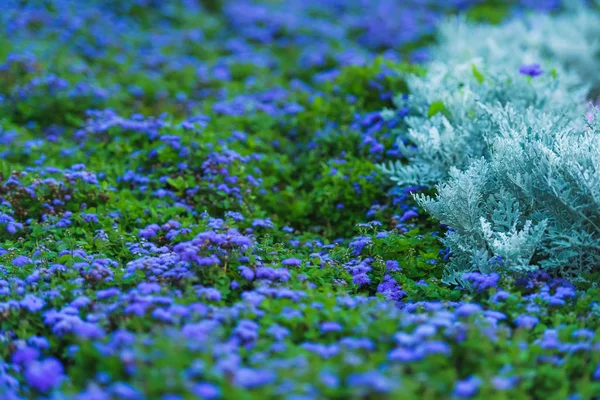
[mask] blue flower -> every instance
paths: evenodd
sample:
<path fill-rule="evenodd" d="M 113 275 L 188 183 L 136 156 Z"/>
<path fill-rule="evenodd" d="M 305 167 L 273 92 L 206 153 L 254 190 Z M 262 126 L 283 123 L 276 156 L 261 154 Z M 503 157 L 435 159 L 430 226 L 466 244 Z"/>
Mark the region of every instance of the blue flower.
<path fill-rule="evenodd" d="M 202 382 L 192 385 L 192 393 L 200 398 L 209 400 L 212 399 L 216 399 L 221 396 L 221 392 L 220 388 L 215 385 L 211 383 Z"/>
<path fill-rule="evenodd" d="M 508 390 L 512 388 L 513 388 L 516 383 L 517 379 L 514 377 L 507 377 L 497 376 L 492 378 L 492 384 L 496 390 Z"/>
<path fill-rule="evenodd" d="M 529 75 L 527 76 L 535 77 L 540 75 L 544 72 L 539 64 L 531 64 L 529 65 L 522 65 L 519 70 L 520 73 L 524 75 Z"/>
<path fill-rule="evenodd" d="M 295 258 L 287 258 L 282 261 L 282 265 L 288 266 L 292 266 L 297 267 L 301 265 L 302 261 L 301 259 Z"/>
<path fill-rule="evenodd" d="M 515 319 L 515 323 L 517 327 L 521 328 L 530 329 L 537 325 L 539 321 L 537 317 L 532 316 L 528 315 L 520 315 Z"/>
<path fill-rule="evenodd" d="M 330 332 L 340 332 L 343 330 L 342 325 L 336 322 L 324 322 L 320 324 L 321 332 L 325 333 Z"/>
<path fill-rule="evenodd" d="M 465 398 L 469 398 L 475 395 L 478 391 L 481 384 L 481 380 L 476 377 L 470 377 L 466 379 L 457 382 L 454 389 L 454 395 L 458 397 Z"/>
<path fill-rule="evenodd" d="M 239 368 L 234 374 L 234 384 L 240 387 L 245 388 L 253 388 L 263 386 L 274 382 L 276 378 L 276 374 L 272 371 L 264 370 L 258 370 L 247 368 Z"/>
<path fill-rule="evenodd" d="M 24 375 L 27 382 L 30 386 L 42 392 L 45 392 L 59 385 L 63 378 L 63 366 L 56 358 L 48 358 L 41 361 L 34 361 L 27 364 Z"/>

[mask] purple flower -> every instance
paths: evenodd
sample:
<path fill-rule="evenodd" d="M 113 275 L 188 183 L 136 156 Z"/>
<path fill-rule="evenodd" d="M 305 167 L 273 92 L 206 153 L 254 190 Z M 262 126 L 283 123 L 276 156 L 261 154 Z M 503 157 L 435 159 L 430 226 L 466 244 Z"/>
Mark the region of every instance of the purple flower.
<path fill-rule="evenodd" d="M 32 346 L 39 349 L 46 349 L 50 347 L 49 341 L 46 338 L 38 336 L 33 336 L 28 339 L 28 343 Z"/>
<path fill-rule="evenodd" d="M 362 253 L 363 248 L 372 242 L 371 238 L 367 236 L 361 236 L 354 238 L 352 241 L 349 245 L 353 250 L 353 254 L 358 255 Z"/>
<path fill-rule="evenodd" d="M 476 377 L 470 377 L 468 378 L 457 382 L 455 386 L 454 393 L 457 397 L 468 398 L 474 396 L 478 391 L 481 384 L 481 380 Z"/>
<path fill-rule="evenodd" d="M 181 396 L 176 394 L 166 394 L 161 397 L 161 400 L 181 400 L 185 399 Z M 99 398 L 98 400 L 100 400 Z"/>
<path fill-rule="evenodd" d="M 562 299 L 554 297 L 551 297 L 548 304 L 551 306 L 562 306 L 566 304 L 566 302 Z"/>
<path fill-rule="evenodd" d="M 272 325 L 268 328 L 267 332 L 275 338 L 275 340 L 282 340 L 290 334 L 290 332 L 288 329 L 278 325 Z"/>
<path fill-rule="evenodd" d="M 338 345 L 326 345 L 318 343 L 305 343 L 301 345 L 306 350 L 316 354 L 325 359 L 333 357 L 339 354 L 340 349 Z"/>
<path fill-rule="evenodd" d="M 503 290 L 500 290 L 494 294 L 491 299 L 492 302 L 494 303 L 498 303 L 504 301 L 510 297 L 510 293 L 507 292 Z"/>
<path fill-rule="evenodd" d="M 340 340 L 339 344 L 344 347 L 351 349 L 359 349 L 374 350 L 375 346 L 374 342 L 368 338 L 359 338 L 347 337 Z"/>
<path fill-rule="evenodd" d="M 195 384 L 192 388 L 192 393 L 197 396 L 203 399 L 209 399 L 207 400 L 219 398 L 221 394 L 220 388 L 215 385 L 211 383 L 202 382 L 202 383 Z"/>
<path fill-rule="evenodd" d="M 20 267 L 21 267 L 27 264 L 31 264 L 32 262 L 32 260 L 28 257 L 20 255 L 20 256 L 15 257 L 12 261 L 13 266 Z"/>
<path fill-rule="evenodd" d="M 143 238 L 148 239 L 157 235 L 161 228 L 156 224 L 152 224 L 139 231 L 138 235 Z"/>
<path fill-rule="evenodd" d="M 383 295 L 387 300 L 394 301 L 398 301 L 406 295 L 406 292 L 403 291 L 397 281 L 392 277 L 386 274 L 383 281 L 379 284 L 377 288 L 377 292 Z"/>
<path fill-rule="evenodd" d="M 282 265 L 287 266 L 296 266 L 294 267 L 300 266 L 302 262 L 300 259 L 296 258 L 288 258 L 282 261 Z"/>
<path fill-rule="evenodd" d="M 497 376 L 492 378 L 492 383 L 495 389 L 498 390 L 508 390 L 514 387 L 516 379 L 513 377 L 507 377 Z"/>
<path fill-rule="evenodd" d="M 27 365 L 35 360 L 39 357 L 40 353 L 38 349 L 31 347 L 23 347 L 16 350 L 12 355 L 12 363 L 22 365 Z"/>
<path fill-rule="evenodd" d="M 254 271 L 248 267 L 246 266 L 240 266 L 238 269 L 240 273 L 243 278 L 249 281 L 251 281 L 254 279 L 255 275 Z"/>
<path fill-rule="evenodd" d="M 478 314 L 482 312 L 482 307 L 476 304 L 470 303 L 465 303 L 456 308 L 455 312 L 458 316 L 465 317 L 469 316 L 473 314 Z"/>
<path fill-rule="evenodd" d="M 394 361 L 406 362 L 410 362 L 421 358 L 412 350 L 400 347 L 393 350 L 388 353 L 388 359 Z"/>
<path fill-rule="evenodd" d="M 234 334 L 241 339 L 245 341 L 249 341 L 256 340 L 259 336 L 259 325 L 255 322 L 251 320 L 241 320 L 238 324 L 234 330 Z"/>
<path fill-rule="evenodd" d="M 320 381 L 328 387 L 331 388 L 335 388 L 339 386 L 339 378 L 333 374 L 328 372 L 322 372 L 320 376 Z"/>
<path fill-rule="evenodd" d="M 105 299 L 111 297 L 116 296 L 120 294 L 120 290 L 116 288 L 109 288 L 109 289 L 97 291 L 96 296 L 97 299 Z"/>
<path fill-rule="evenodd" d="M 529 65 L 522 65 L 519 70 L 520 73 L 524 75 L 529 75 L 527 76 L 535 77 L 540 75 L 544 72 L 539 64 L 531 64 Z"/>
<path fill-rule="evenodd" d="M 561 344 L 556 329 L 547 329 L 544 333 L 542 338 L 538 342 L 541 348 L 548 349 L 554 349 L 558 348 Z"/>
<path fill-rule="evenodd" d="M 335 322 L 322 322 L 320 328 L 321 328 L 321 332 L 325 333 L 330 332 L 341 332 L 343 329 L 341 325 L 339 323 Z"/>
<path fill-rule="evenodd" d="M 572 337 L 577 338 L 584 338 L 591 339 L 594 337 L 595 333 L 593 330 L 589 329 L 578 329 L 574 331 L 573 330 Z"/>
<path fill-rule="evenodd" d="M 360 286 L 371 283 L 370 282 L 370 279 L 366 273 L 359 273 L 353 277 L 353 283 L 358 285 Z"/>
<path fill-rule="evenodd" d="M 440 341 L 430 341 L 428 342 L 424 342 L 417 347 L 417 353 L 420 355 L 439 354 L 443 354 L 449 356 L 451 353 L 451 347 L 447 343 Z"/>
<path fill-rule="evenodd" d="M 59 385 L 63 377 L 63 366 L 56 358 L 48 358 L 41 361 L 33 361 L 27 365 L 24 375 L 27 382 L 34 388 L 39 391 L 44 392 L 48 391 L 50 389 Z"/>
<path fill-rule="evenodd" d="M 502 320 L 506 319 L 506 315 L 498 311 L 492 310 L 486 310 L 484 313 L 486 317 L 496 320 Z"/>
<path fill-rule="evenodd" d="M 115 397 L 120 399 L 129 400 L 140 400 L 144 398 L 141 393 L 131 385 L 121 382 L 117 382 L 111 385 L 111 390 Z"/>
<path fill-rule="evenodd" d="M 30 295 L 26 295 L 24 299 L 20 301 L 20 305 L 24 308 L 31 312 L 35 312 L 39 311 L 44 307 L 45 303 L 43 300 L 38 297 L 28 294 Z"/>
<path fill-rule="evenodd" d="M 196 291 L 198 296 L 198 297 L 208 299 L 206 300 L 213 301 L 220 301 L 222 297 L 222 296 L 219 290 L 215 288 L 200 288 Z"/>
<path fill-rule="evenodd" d="M 398 261 L 393 260 L 389 260 L 384 264 L 386 264 L 386 268 L 388 272 L 397 272 L 402 270 L 403 269 L 399 267 L 399 265 Z"/>
<path fill-rule="evenodd" d="M 252 224 L 253 227 L 257 227 L 272 228 L 274 227 L 273 223 L 270 218 L 265 218 L 267 219 L 255 219 Z"/>
<path fill-rule="evenodd" d="M 395 389 L 397 384 L 391 379 L 381 373 L 377 371 L 367 371 L 367 372 L 351 374 L 348 378 L 348 383 L 350 386 L 370 389 L 376 392 L 385 393 Z"/>
<path fill-rule="evenodd" d="M 482 274 L 478 272 L 471 272 L 463 275 L 463 278 L 473 283 L 473 287 L 478 291 L 482 291 L 488 288 L 497 287 L 499 279 L 499 274 L 495 273 L 489 274 Z"/>
<path fill-rule="evenodd" d="M 400 221 L 400 222 L 404 222 L 411 218 L 418 217 L 419 214 L 414 210 L 408 210 L 401 216 Z"/>
<path fill-rule="evenodd" d="M 596 380 L 600 380 L 600 363 L 598 363 L 595 370 L 593 374 L 593 379 Z"/>
<path fill-rule="evenodd" d="M 147 295 L 153 293 L 159 293 L 161 289 L 161 288 L 160 284 L 152 282 L 141 282 L 137 287 L 140 292 L 145 295 Z"/>
<path fill-rule="evenodd" d="M 102 338 L 105 334 L 104 330 L 99 326 L 93 323 L 85 322 L 79 322 L 73 327 L 73 331 L 77 336 L 85 338 L 92 339 Z"/>
<path fill-rule="evenodd" d="M 262 386 L 269 384 L 275 381 L 276 377 L 275 373 L 273 371 L 265 370 L 256 370 L 248 368 L 239 368 L 234 374 L 234 384 L 240 387 L 250 389 L 248 388 L 252 388 Z"/>
<path fill-rule="evenodd" d="M 413 332 L 413 336 L 418 337 L 416 338 L 422 339 L 430 337 L 435 335 L 437 330 L 435 326 L 431 324 L 424 324 L 417 326 Z"/>
<path fill-rule="evenodd" d="M 535 317 L 527 315 L 520 315 L 515 319 L 515 323 L 517 327 L 521 328 L 530 329 L 534 327 L 539 321 L 537 317 Z"/>

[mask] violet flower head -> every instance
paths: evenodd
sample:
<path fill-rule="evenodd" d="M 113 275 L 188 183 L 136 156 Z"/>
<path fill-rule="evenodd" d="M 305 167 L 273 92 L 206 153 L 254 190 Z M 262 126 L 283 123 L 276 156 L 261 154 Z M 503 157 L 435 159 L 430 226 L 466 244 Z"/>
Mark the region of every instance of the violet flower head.
<path fill-rule="evenodd" d="M 531 77 L 536 77 L 543 74 L 543 70 L 539 64 L 532 64 L 528 65 L 522 65 L 519 70 L 520 74 L 527 75 Z"/>
<path fill-rule="evenodd" d="M 202 382 L 197 384 L 193 386 L 192 391 L 193 393 L 203 399 L 215 399 L 220 397 L 221 393 L 220 388 L 215 385 L 211 383 Z"/>
<path fill-rule="evenodd" d="M 297 258 L 287 258 L 282 261 L 282 265 L 287 266 L 292 266 L 296 267 L 301 265 L 302 262 L 303 261 Z"/>
<path fill-rule="evenodd" d="M 457 382 L 454 390 L 454 394 L 458 397 L 463 398 L 469 398 L 475 395 L 478 391 L 481 384 L 481 380 L 476 377 L 470 377 L 466 379 Z"/>
<path fill-rule="evenodd" d="M 24 375 L 27 382 L 38 391 L 45 392 L 59 385 L 63 377 L 63 366 L 56 358 L 48 358 L 41 361 L 33 361 L 27 365 Z"/>
<path fill-rule="evenodd" d="M 35 312 L 39 311 L 44 307 L 45 303 L 43 300 L 36 296 L 28 294 L 25 297 L 20 303 L 22 308 L 26 309 L 31 312 Z"/>
<path fill-rule="evenodd" d="M 335 322 L 327 321 L 329 322 L 325 322 L 321 323 L 320 328 L 321 328 L 321 332 L 325 333 L 330 332 L 339 332 L 343 330 L 342 326 L 339 323 Z"/>
<path fill-rule="evenodd" d="M 35 360 L 39 357 L 40 353 L 38 349 L 31 347 L 25 347 L 17 349 L 13 352 L 12 357 L 12 363 L 22 365 L 27 365 Z"/>
<path fill-rule="evenodd" d="M 241 387 L 246 388 L 252 388 L 266 385 L 271 383 L 275 381 L 276 377 L 275 373 L 273 371 L 263 370 L 256 370 L 248 368 L 240 368 L 234 375 L 234 384 Z"/>
<path fill-rule="evenodd" d="M 532 329 L 539 321 L 537 317 L 526 315 L 519 315 L 515 320 L 516 327 L 528 329 Z"/>
<path fill-rule="evenodd" d="M 516 381 L 515 377 L 509 377 L 497 376 L 493 378 L 492 379 L 492 383 L 495 389 L 498 390 L 507 390 L 511 389 L 515 386 L 516 382 Z"/>
<path fill-rule="evenodd" d="M 32 260 L 28 257 L 20 255 L 20 256 L 15 257 L 12 261 L 12 265 L 17 267 L 21 267 L 27 264 L 31 264 L 32 262 Z"/>

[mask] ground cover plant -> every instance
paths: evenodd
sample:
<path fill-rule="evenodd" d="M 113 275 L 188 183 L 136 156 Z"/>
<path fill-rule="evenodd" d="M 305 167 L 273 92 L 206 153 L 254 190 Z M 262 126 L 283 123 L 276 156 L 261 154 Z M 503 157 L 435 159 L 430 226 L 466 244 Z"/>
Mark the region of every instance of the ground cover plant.
<path fill-rule="evenodd" d="M 598 253 L 598 112 L 586 104 L 596 99 L 599 13 L 592 3 L 475 0 L 276 1 L 244 0 L 27 1 L 9 0 L 2 3 L 0 53 L 0 399 L 429 399 L 452 398 L 509 399 L 600 399 L 600 292 L 596 285 Z M 561 46 L 557 38 L 570 38 L 578 47 Z"/>

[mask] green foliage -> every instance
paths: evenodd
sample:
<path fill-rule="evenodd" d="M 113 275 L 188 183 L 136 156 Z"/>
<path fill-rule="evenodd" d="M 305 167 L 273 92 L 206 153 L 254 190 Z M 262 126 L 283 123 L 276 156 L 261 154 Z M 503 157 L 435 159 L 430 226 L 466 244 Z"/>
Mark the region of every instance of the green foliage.
<path fill-rule="evenodd" d="M 484 75 L 478 70 L 475 64 L 474 65 L 473 63 L 472 68 L 473 73 L 477 80 L 479 84 L 483 83 L 484 79 Z"/>
<path fill-rule="evenodd" d="M 448 112 L 444 105 L 445 104 L 441 101 L 435 101 L 430 104 L 427 114 L 427 117 L 430 118 L 439 113 L 443 113 L 447 114 Z"/>
<path fill-rule="evenodd" d="M 382 92 L 401 93 L 406 93 L 408 90 L 404 77 L 413 75 L 417 76 L 421 76 L 425 74 L 425 69 L 419 65 L 389 62 L 382 58 L 377 58 L 372 64 L 365 66 L 350 66 L 342 70 L 340 74 L 333 83 L 341 93 L 356 97 L 356 106 L 365 110 L 378 110 L 391 105 L 388 101 L 381 99 Z M 376 81 L 377 86 L 373 85 Z"/>

